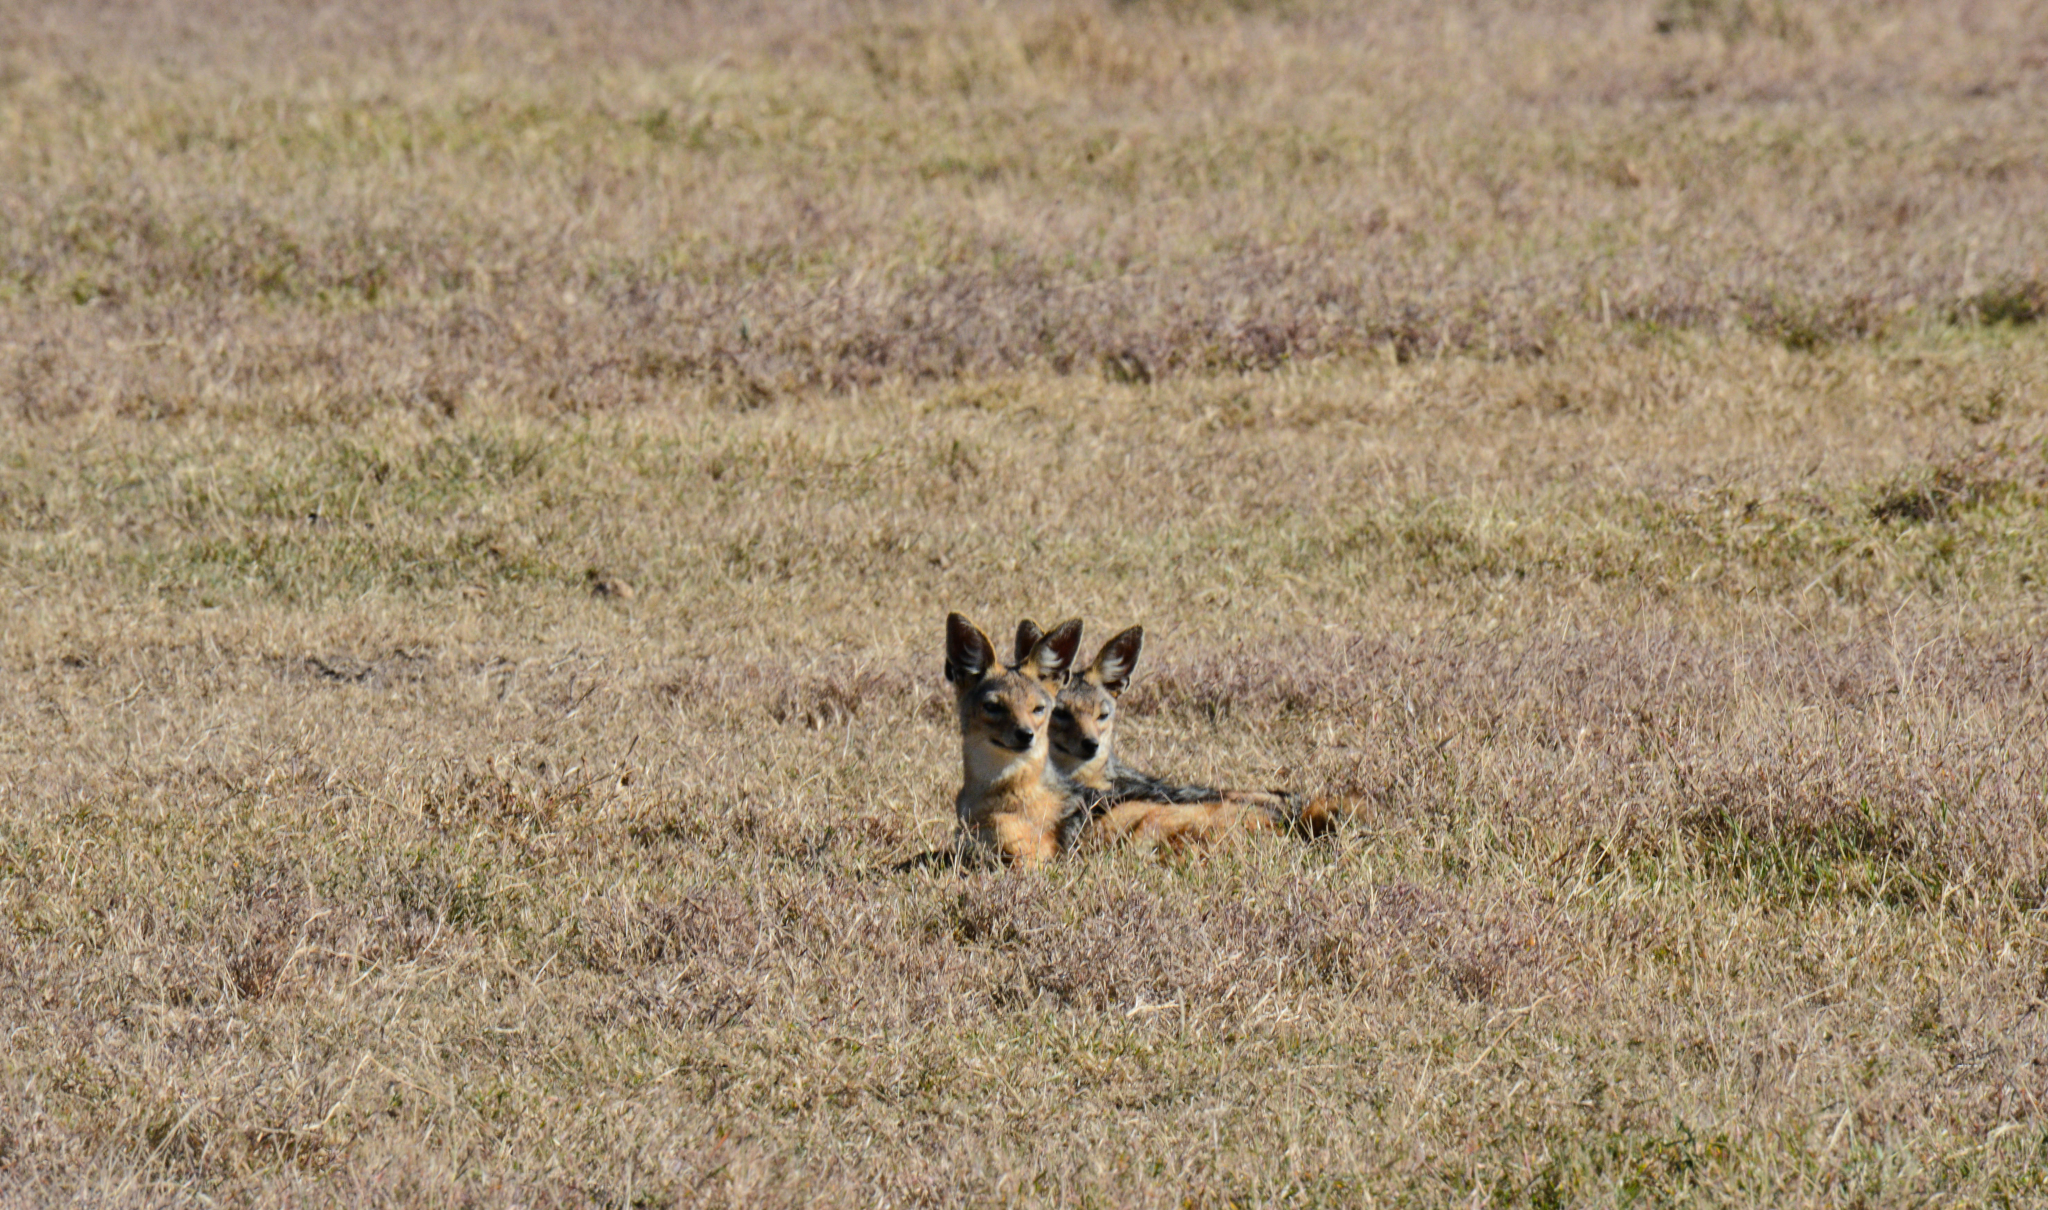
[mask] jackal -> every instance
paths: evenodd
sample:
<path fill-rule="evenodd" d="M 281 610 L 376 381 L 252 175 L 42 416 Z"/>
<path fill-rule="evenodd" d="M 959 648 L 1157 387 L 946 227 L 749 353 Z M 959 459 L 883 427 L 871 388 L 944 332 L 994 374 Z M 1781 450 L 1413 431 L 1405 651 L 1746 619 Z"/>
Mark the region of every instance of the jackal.
<path fill-rule="evenodd" d="M 1091 812 L 1101 826 L 1082 829 L 1083 834 L 1099 831 L 1111 838 L 1124 831 L 1157 832 L 1171 825 L 1174 835 L 1192 828 L 1203 831 L 1240 826 L 1267 826 L 1314 835 L 1326 831 L 1333 822 L 1334 805 L 1327 799 L 1303 800 L 1286 791 L 1232 790 L 1168 782 L 1121 762 L 1114 749 L 1115 719 L 1143 644 L 1143 626 L 1133 626 L 1110 638 L 1087 669 L 1069 675 L 1059 692 L 1050 723 L 1051 758 L 1056 771 L 1096 798 Z M 1027 622 L 1020 626 L 1016 644 L 1021 652 L 1038 639 L 1037 629 Z M 1139 806 L 1147 803 L 1162 807 L 1207 806 L 1209 812 L 1167 811 L 1140 812 Z"/>
<path fill-rule="evenodd" d="M 1119 699 L 1127 685 L 1143 642 L 1143 627 L 1134 626 L 1110 638 L 1087 669 L 1070 673 L 1059 691 L 1051 718 L 1049 737 L 1053 766 L 1073 783 L 1103 795 L 1126 800 L 1142 799 L 1170 803 L 1219 802 L 1223 793 L 1207 786 L 1174 784 L 1152 776 L 1123 763 L 1114 752 L 1113 738 Z M 1016 641 L 1019 652 L 1025 651 L 1040 638 L 1036 627 L 1027 621 L 1021 624 Z"/>
<path fill-rule="evenodd" d="M 1080 644 L 1081 622 L 1075 618 L 1037 636 L 1012 665 L 1001 665 L 987 636 L 957 612 L 948 617 L 945 678 L 954 688 L 962 742 L 963 784 L 956 798 L 959 856 L 993 853 L 1030 868 L 1044 863 L 1061 851 L 1063 835 L 1071 836 L 1075 817 L 1087 818 L 1092 801 L 1053 767 L 1049 759 L 1048 723 L 1058 693 Z"/>

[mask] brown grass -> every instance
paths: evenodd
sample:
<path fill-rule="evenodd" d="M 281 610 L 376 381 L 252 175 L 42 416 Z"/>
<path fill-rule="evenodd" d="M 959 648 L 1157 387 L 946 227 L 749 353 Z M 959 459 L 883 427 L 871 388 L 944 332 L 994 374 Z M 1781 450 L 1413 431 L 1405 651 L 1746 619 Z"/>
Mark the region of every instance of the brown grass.
<path fill-rule="evenodd" d="M 7 140 L 0 152 L 0 296 L 10 300 L 8 409 L 33 418 L 87 410 L 355 421 L 394 408 L 557 415 L 708 393 L 743 407 L 805 390 L 1043 370 L 1155 377 L 1373 357 L 1539 357 L 1581 329 L 1751 331 L 1795 349 L 1952 325 L 2034 322 L 2047 289 L 2042 10 L 2031 4 L 1844 6 L 1671 3 L 1663 36 L 1644 9 L 1351 7 L 1073 4 L 821 8 L 735 19 L 684 5 L 615 4 L 570 16 L 545 5 L 401 6 L 309 18 L 295 9 L 21 10 L 0 17 Z"/>
<path fill-rule="evenodd" d="M 2048 353 L 2041 318 L 2045 19 L 2027 4 L 1385 7 L 1166 1 L 726 12 L 684 6 L 0 9 L 0 1138 L 0 1204 L 202 1204 L 2025 1205 L 2048 1197 L 2048 924 Z M 1119 734 L 1133 762 L 1190 780 L 1334 790 L 1358 805 L 1338 835 L 1163 866 L 1105 854 L 1034 876 L 890 871 L 946 837 L 958 751 L 937 666 L 948 609 L 995 628 L 1083 613 L 1095 638 L 1143 621 L 1149 641 Z"/>

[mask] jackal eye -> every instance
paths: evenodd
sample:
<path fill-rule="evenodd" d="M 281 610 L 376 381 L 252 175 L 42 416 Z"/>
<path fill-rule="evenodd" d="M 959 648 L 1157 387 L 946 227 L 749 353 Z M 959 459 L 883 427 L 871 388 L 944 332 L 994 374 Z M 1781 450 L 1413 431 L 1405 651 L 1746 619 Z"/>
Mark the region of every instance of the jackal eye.
<path fill-rule="evenodd" d="M 1073 724 L 1074 716 L 1071 710 L 1066 707 L 1062 706 L 1054 709 L 1052 716 L 1054 721 L 1063 725 Z"/>
<path fill-rule="evenodd" d="M 1104 720 L 1109 719 L 1114 712 L 1113 707 L 1106 705 L 1101 708 L 1098 718 Z"/>
<path fill-rule="evenodd" d="M 991 698 L 982 700 L 980 707 L 983 712 L 993 717 L 1000 717 L 1004 712 L 1004 707 L 1000 699 Z"/>
<path fill-rule="evenodd" d="M 1047 708 L 1043 703 L 1035 704 L 1032 710 L 1032 714 L 1034 718 L 1043 718 L 1047 712 Z"/>

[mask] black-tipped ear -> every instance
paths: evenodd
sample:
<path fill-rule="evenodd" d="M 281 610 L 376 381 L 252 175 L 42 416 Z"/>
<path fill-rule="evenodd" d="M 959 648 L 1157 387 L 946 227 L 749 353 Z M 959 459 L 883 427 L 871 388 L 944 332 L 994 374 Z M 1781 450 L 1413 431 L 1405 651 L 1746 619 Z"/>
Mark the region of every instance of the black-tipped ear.
<path fill-rule="evenodd" d="M 947 636 L 945 678 L 949 683 L 960 685 L 979 680 L 995 664 L 995 651 L 984 633 L 957 612 L 949 615 L 947 622 Z"/>
<path fill-rule="evenodd" d="M 1082 631 L 1082 620 L 1075 618 L 1061 623 L 1041 637 L 1021 666 L 1022 671 L 1051 686 L 1063 684 L 1078 652 Z"/>
<path fill-rule="evenodd" d="M 1142 626 L 1133 626 L 1117 634 L 1104 645 L 1090 671 L 1091 677 L 1114 697 L 1120 695 L 1127 686 L 1142 648 L 1143 636 Z"/>
<path fill-rule="evenodd" d="M 1029 658 L 1032 651 L 1044 634 L 1036 624 L 1028 619 L 1019 622 L 1015 642 L 1013 663 L 1021 667 Z"/>

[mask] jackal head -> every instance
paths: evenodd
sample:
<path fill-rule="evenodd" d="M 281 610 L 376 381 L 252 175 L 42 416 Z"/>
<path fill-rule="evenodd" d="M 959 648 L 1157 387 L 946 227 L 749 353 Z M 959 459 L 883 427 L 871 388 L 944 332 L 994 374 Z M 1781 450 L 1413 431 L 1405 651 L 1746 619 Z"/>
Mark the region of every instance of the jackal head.
<path fill-rule="evenodd" d="M 1089 668 L 1070 678 L 1058 693 L 1049 728 L 1052 761 L 1060 773 L 1087 787 L 1106 788 L 1108 767 L 1112 761 L 1115 718 L 1121 693 L 1126 688 L 1143 644 L 1142 626 L 1134 626 L 1110 638 Z"/>
<path fill-rule="evenodd" d="M 1059 691 L 1077 651 L 1081 633 L 1080 619 L 1069 620 L 1040 635 L 1030 622 L 1024 623 L 1037 637 L 1012 665 L 1001 665 L 987 636 L 957 612 L 948 617 L 945 677 L 954 687 L 969 782 L 982 785 L 1000 778 L 1020 761 L 1043 763 L 1048 753 L 1047 725 Z"/>

